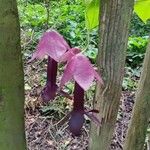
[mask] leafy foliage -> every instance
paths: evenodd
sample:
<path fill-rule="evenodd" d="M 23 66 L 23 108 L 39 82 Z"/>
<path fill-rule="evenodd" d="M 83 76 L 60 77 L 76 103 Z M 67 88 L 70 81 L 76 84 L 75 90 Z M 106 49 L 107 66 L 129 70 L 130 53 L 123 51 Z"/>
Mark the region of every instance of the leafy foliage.
<path fill-rule="evenodd" d="M 129 65 L 132 68 L 136 68 L 140 66 L 141 66 L 141 65 L 143 61 L 146 48 L 146 46 L 148 41 L 148 37 L 146 36 L 144 37 L 130 37 L 128 42 L 127 57 L 126 62 L 128 67 Z"/>
<path fill-rule="evenodd" d="M 87 29 L 90 29 L 88 30 L 95 28 L 97 25 L 98 27 L 99 21 L 99 7 L 100 1 L 98 0 L 93 0 L 89 1 L 91 0 L 87 0 L 85 1 L 86 9 L 85 13 L 86 21 L 86 25 Z"/>
<path fill-rule="evenodd" d="M 70 42 L 72 47 L 76 46 L 85 47 L 86 43 L 86 36 L 87 32 L 85 26 L 85 17 L 84 15 L 85 7 L 82 1 L 81 0 L 77 1 L 65 0 L 63 1 L 52 1 L 50 2 L 49 15 L 49 19 L 48 24 L 49 28 L 57 29 L 61 34 L 63 34 L 66 39 Z M 32 3 L 29 1 L 25 4 L 22 2 L 20 2 L 19 9 L 21 24 L 22 28 L 25 29 L 34 29 L 34 31 L 40 32 L 40 34 L 45 31 L 46 27 L 47 20 L 47 16 L 46 5 L 43 3 L 37 2 L 39 3 Z"/>
<path fill-rule="evenodd" d="M 137 0 L 135 3 L 134 10 L 137 14 L 142 20 L 145 24 L 147 20 L 150 19 L 150 0 Z"/>
<path fill-rule="evenodd" d="M 26 6 L 20 5 L 19 9 L 20 15 L 21 25 L 24 29 L 24 27 L 28 28 L 32 28 L 37 29 L 39 30 L 39 26 L 41 28 L 43 27 L 43 23 L 45 23 L 47 19 L 46 10 L 46 9 L 43 5 L 37 4 L 29 4 L 31 3 L 27 4 Z"/>
<path fill-rule="evenodd" d="M 18 0 L 18 5 L 20 17 L 22 33 L 23 34 L 22 38 L 22 42 L 25 48 L 24 55 L 27 57 L 31 56 L 31 51 L 34 50 L 38 40 L 47 28 L 47 12 L 49 9 L 49 15 L 48 24 L 49 28 L 57 29 L 71 44 L 72 47 L 77 46 L 84 50 L 84 54 L 88 57 L 93 64 L 95 64 L 98 51 L 98 32 L 97 27 L 91 30 L 87 30 L 87 20 L 85 20 L 85 14 L 92 15 L 89 9 L 93 9 L 98 12 L 98 8 L 96 6 L 96 1 L 92 0 L 86 0 L 85 3 L 81 0 L 68 0 L 50 1 L 50 6 L 51 7 L 47 8 L 46 1 L 36 0 L 35 1 L 29 0 L 23 1 L 25 0 Z M 130 36 L 128 45 L 126 66 L 132 69 L 127 69 L 127 74 L 132 74 L 136 69 L 138 73 L 144 56 L 147 41 L 147 37 L 144 37 L 149 35 L 150 27 L 150 21 L 147 21 L 147 24 L 143 23 L 143 21 L 134 13 L 131 21 Z M 95 14 L 93 16 L 89 16 L 92 20 L 92 17 L 97 18 Z M 95 26 L 91 24 L 90 26 Z"/>
<path fill-rule="evenodd" d="M 85 0 L 86 6 L 86 14 L 85 12 L 86 20 L 86 26 L 88 30 L 89 28 L 89 30 L 94 28 L 95 27 L 99 25 L 99 20 L 97 19 L 99 15 L 99 12 L 100 4 L 98 0 Z M 145 24 L 149 18 L 150 20 L 150 0 L 136 0 L 135 3 L 134 7 L 134 11 L 141 19 Z"/>
<path fill-rule="evenodd" d="M 127 53 L 126 62 L 126 67 L 125 76 L 123 82 L 123 89 L 126 90 L 135 90 L 137 87 L 137 80 L 139 79 L 142 65 L 143 60 L 145 55 L 146 47 L 146 46 L 148 42 L 148 36 L 143 36 L 145 37 L 129 37 Z"/>
<path fill-rule="evenodd" d="M 87 44 L 85 43 L 86 39 L 86 32 L 87 34 L 85 27 L 85 20 L 84 13 L 85 7 L 82 1 L 81 0 L 72 2 L 74 1 L 66 0 L 68 1 L 61 1 L 60 3 L 56 2 L 52 2 L 52 4 L 51 4 L 53 7 L 50 12 L 50 19 L 51 17 L 49 24 L 52 27 L 56 29 L 62 34 L 63 34 L 66 39 L 73 45 L 71 45 L 72 47 L 77 46 L 83 47 Z"/>
<path fill-rule="evenodd" d="M 137 86 L 137 82 L 136 82 L 138 78 L 139 80 L 140 74 L 140 70 L 141 68 L 132 69 L 131 67 L 125 67 L 125 73 L 126 71 L 122 86 L 123 88 L 123 90 L 136 90 Z"/>
<path fill-rule="evenodd" d="M 141 37 L 146 36 L 150 35 L 149 34 L 150 28 L 150 20 L 148 20 L 146 24 L 137 16 L 138 15 L 134 13 L 131 20 L 130 31 L 130 36 L 143 36 Z"/>

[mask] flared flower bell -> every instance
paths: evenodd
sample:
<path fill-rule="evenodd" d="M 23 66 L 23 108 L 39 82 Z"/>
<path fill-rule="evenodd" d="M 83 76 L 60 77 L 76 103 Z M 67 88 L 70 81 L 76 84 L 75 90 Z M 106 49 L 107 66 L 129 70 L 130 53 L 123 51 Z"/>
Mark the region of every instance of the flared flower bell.
<path fill-rule="evenodd" d="M 91 63 L 88 59 L 87 57 L 80 53 L 79 53 L 75 55 L 69 59 L 68 60 L 66 67 L 64 71 L 64 73 L 61 80 L 60 86 L 62 86 L 66 84 L 69 80 L 74 79 L 85 91 L 89 89 L 89 88 L 92 84 L 93 80 L 95 79 L 101 83 L 102 85 L 103 83 L 103 81 L 99 74 L 95 71 Z M 61 59 L 63 59 L 62 57 Z"/>

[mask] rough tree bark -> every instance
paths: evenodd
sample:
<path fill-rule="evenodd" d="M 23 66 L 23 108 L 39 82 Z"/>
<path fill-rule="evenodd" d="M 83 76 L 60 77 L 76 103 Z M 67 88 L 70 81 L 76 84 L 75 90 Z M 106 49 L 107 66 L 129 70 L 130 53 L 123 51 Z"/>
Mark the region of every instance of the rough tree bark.
<path fill-rule="evenodd" d="M 131 120 L 127 134 L 124 146 L 124 150 L 142 150 L 144 145 L 148 124 L 150 120 L 150 39 L 149 42 L 143 65 L 143 68 L 136 95 L 135 103 L 134 105 L 133 112 Z"/>
<path fill-rule="evenodd" d="M 110 145 L 112 136 L 114 129 L 115 124 L 118 110 L 121 93 L 122 82 L 124 73 L 125 58 L 126 48 L 127 50 L 128 33 L 129 25 L 133 9 L 134 0 L 100 0 L 100 28 L 99 32 L 100 36 L 99 52 L 98 59 L 98 68 L 102 74 L 104 81 L 105 85 L 103 87 L 97 84 L 94 104 L 95 108 L 100 111 L 100 119 L 102 116 L 102 126 L 98 127 L 93 124 L 91 125 L 90 146 L 89 144 L 90 150 L 108 150 Z"/>
<path fill-rule="evenodd" d="M 24 129 L 24 88 L 23 71 L 21 54 L 20 39 L 20 29 L 18 17 L 17 5 L 15 0 L 0 0 L 0 150 L 25 150 L 26 148 L 25 136 Z"/>

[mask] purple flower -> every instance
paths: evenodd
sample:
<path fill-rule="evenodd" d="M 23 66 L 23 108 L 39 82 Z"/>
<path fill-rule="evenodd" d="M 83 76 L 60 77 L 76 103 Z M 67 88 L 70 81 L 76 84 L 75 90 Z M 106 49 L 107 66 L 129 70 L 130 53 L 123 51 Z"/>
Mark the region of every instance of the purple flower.
<path fill-rule="evenodd" d="M 81 52 L 82 51 L 78 48 L 74 47 L 75 48 L 72 48 L 61 56 L 60 58 L 60 62 L 63 62 L 71 60 L 71 58 L 75 56 L 77 54 Z"/>
<path fill-rule="evenodd" d="M 58 62 L 62 55 L 70 48 L 66 41 L 65 40 L 62 35 L 61 35 L 57 32 L 53 30 L 48 30 L 50 31 L 45 32 L 41 38 L 37 46 L 36 50 L 31 59 L 29 62 L 33 61 L 36 58 L 42 59 L 46 55 L 48 55 L 47 75 L 47 81 L 45 86 L 42 92 L 41 93 L 42 99 L 45 101 L 53 100 L 55 98 L 56 94 L 58 88 L 56 82 L 57 70 Z"/>
<path fill-rule="evenodd" d="M 68 51 L 61 57 L 60 61 L 67 61 L 67 64 L 63 75 L 60 83 L 60 87 L 61 87 L 70 80 L 73 79 L 75 80 L 74 94 L 73 103 L 73 109 L 71 113 L 70 112 L 69 128 L 72 133 L 76 136 L 80 135 L 82 126 L 83 126 L 84 120 L 84 113 L 98 125 L 100 125 L 100 121 L 97 118 L 93 113 L 97 113 L 99 111 L 95 110 L 88 110 L 84 108 L 84 92 L 89 89 L 95 77 L 102 85 L 103 83 L 102 79 L 100 76 L 94 69 L 91 64 L 87 57 L 80 53 L 80 49 L 76 48 L 77 49 L 73 48 Z"/>
<path fill-rule="evenodd" d="M 74 79 L 75 81 L 74 91 L 73 102 L 73 109 L 71 113 L 70 112 L 69 128 L 73 135 L 80 135 L 82 126 L 83 126 L 84 122 L 84 114 L 85 114 L 90 118 L 97 124 L 100 125 L 100 121 L 97 118 L 93 113 L 98 113 L 98 111 L 96 110 L 88 110 L 90 109 L 84 107 L 84 92 L 89 89 L 94 79 L 98 80 L 103 85 L 103 81 L 101 77 L 94 69 L 87 57 L 82 54 L 80 49 L 78 48 L 70 48 L 69 46 L 63 37 L 57 32 L 53 30 L 48 30 L 50 31 L 45 32 L 41 38 L 37 46 L 37 50 L 36 51 L 29 62 L 30 62 L 36 58 L 42 59 L 46 55 L 48 55 L 47 75 L 47 79 L 46 84 L 42 92 L 41 93 L 42 99 L 47 102 L 48 101 L 53 100 L 58 92 L 58 88 L 59 89 L 59 93 L 66 97 L 70 99 L 72 99 L 73 98 L 63 91 L 62 90 L 62 86 L 66 84 L 69 80 Z M 63 62 L 67 60 L 67 64 L 64 73 L 60 82 L 60 88 L 57 87 L 56 81 L 58 65 L 58 62 Z"/>
<path fill-rule="evenodd" d="M 60 86 L 62 86 L 67 83 L 67 82 L 73 78 L 85 91 L 88 90 L 92 83 L 95 77 L 102 85 L 103 83 L 103 81 L 99 74 L 95 71 L 87 57 L 80 53 L 77 54 L 71 57 L 71 59 L 69 59 L 67 64 L 63 75 L 60 83 Z"/>
<path fill-rule="evenodd" d="M 44 58 L 45 55 L 47 55 L 51 57 L 53 59 L 58 62 L 60 58 L 66 51 L 70 49 L 70 47 L 67 43 L 65 39 L 64 39 L 62 35 L 61 35 L 57 32 L 54 30 L 49 30 L 45 32 L 41 38 L 37 46 L 36 50 L 33 55 L 30 61 L 28 62 L 30 62 L 36 58 L 40 59 Z"/>

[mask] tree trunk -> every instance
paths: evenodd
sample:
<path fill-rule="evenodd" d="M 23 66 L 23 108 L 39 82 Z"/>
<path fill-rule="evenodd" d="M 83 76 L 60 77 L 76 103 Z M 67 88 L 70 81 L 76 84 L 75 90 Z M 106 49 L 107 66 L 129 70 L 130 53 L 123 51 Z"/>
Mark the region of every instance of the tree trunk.
<path fill-rule="evenodd" d="M 102 118 L 102 127 L 97 127 L 92 123 L 91 127 L 90 144 L 90 150 L 108 150 L 110 145 L 113 132 L 116 120 L 119 104 L 121 93 L 122 82 L 124 74 L 125 56 L 126 51 L 127 47 L 129 25 L 133 9 L 134 0 L 101 0 L 100 5 L 101 5 L 100 10 L 100 42 L 99 47 L 98 64 L 98 68 L 102 74 L 104 81 L 104 86 L 97 85 L 94 103 L 95 108 L 99 110 L 100 112 L 99 118 L 103 117 Z"/>
<path fill-rule="evenodd" d="M 133 112 L 131 120 L 125 142 L 124 146 L 124 150 L 142 150 L 144 145 L 148 124 L 150 120 L 150 40 L 147 49 L 147 51 L 145 57 L 143 67 L 143 69 L 139 83 L 138 88 L 136 95 L 135 103 L 134 105 Z"/>
<path fill-rule="evenodd" d="M 15 0 L 0 0 L 0 150 L 25 150 L 26 148 L 24 128 L 24 86 L 23 71 L 21 54 L 20 39 L 20 29 L 18 17 L 17 5 Z"/>

